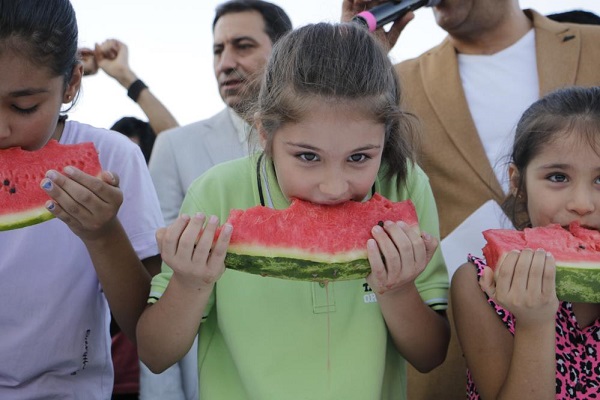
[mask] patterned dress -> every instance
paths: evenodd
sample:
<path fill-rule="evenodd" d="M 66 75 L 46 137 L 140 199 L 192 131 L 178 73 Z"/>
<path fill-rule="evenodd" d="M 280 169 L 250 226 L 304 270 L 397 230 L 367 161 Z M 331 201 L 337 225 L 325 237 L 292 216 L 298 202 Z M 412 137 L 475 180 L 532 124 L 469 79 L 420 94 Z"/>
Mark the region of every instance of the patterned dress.
<path fill-rule="evenodd" d="M 556 399 L 600 399 L 600 364 L 598 356 L 600 345 L 600 318 L 596 319 L 595 323 L 583 329 L 578 325 L 571 302 L 561 302 L 556 316 Z M 488 302 L 495 310 L 508 330 L 514 335 L 515 318 L 509 311 L 496 304 L 492 299 L 488 298 Z M 471 400 L 480 399 L 476 386 L 469 371 L 467 371 L 467 398 Z M 485 261 L 477 257 L 469 256 L 469 260 L 477 267 L 479 277 L 481 277 L 485 266 Z"/>

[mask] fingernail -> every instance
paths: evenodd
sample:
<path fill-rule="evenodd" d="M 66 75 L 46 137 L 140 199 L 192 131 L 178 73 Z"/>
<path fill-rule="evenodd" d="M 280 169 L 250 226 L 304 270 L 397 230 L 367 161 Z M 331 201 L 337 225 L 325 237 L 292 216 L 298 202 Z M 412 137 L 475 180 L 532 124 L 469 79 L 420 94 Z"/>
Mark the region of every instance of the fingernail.
<path fill-rule="evenodd" d="M 422 232 L 422 238 L 427 241 L 431 240 L 432 236 L 429 234 L 425 232 Z"/>
<path fill-rule="evenodd" d="M 52 170 L 48 170 L 46 174 L 46 178 L 53 180 L 57 178 L 58 175 L 57 175 L 56 171 Z"/>
<path fill-rule="evenodd" d="M 113 174 L 109 171 L 105 171 L 108 176 L 109 176 L 112 183 L 116 182 L 115 181 L 115 178 Z"/>
<path fill-rule="evenodd" d="M 218 217 L 214 215 L 212 215 L 209 220 L 209 223 L 213 224 L 217 224 L 218 222 Z"/>
<path fill-rule="evenodd" d="M 380 233 L 384 230 L 383 229 L 381 226 L 377 225 L 373 227 L 372 230 L 373 233 Z"/>
<path fill-rule="evenodd" d="M 52 189 L 53 185 L 51 180 L 47 179 L 43 179 L 45 180 L 42 180 L 41 186 L 43 189 L 48 191 Z"/>
<path fill-rule="evenodd" d="M 72 166 L 68 166 L 63 169 L 64 174 L 71 175 L 75 173 L 75 168 L 72 167 Z"/>
<path fill-rule="evenodd" d="M 226 234 L 230 234 L 232 232 L 233 228 L 234 227 L 230 224 L 227 223 L 223 226 L 222 231 L 222 232 Z"/>
<path fill-rule="evenodd" d="M 54 210 L 55 206 L 54 202 L 50 201 L 51 202 L 46 203 L 46 208 L 50 211 Z"/>

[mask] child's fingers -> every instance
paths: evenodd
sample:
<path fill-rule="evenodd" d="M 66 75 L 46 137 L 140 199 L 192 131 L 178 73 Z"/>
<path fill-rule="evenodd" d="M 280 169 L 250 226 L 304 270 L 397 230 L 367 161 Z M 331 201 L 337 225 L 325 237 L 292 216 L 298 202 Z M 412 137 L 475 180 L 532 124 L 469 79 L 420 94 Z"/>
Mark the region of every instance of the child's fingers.
<path fill-rule="evenodd" d="M 539 249 L 532 253 L 531 264 L 527 279 L 527 283 L 526 287 L 528 292 L 529 293 L 534 296 L 538 296 L 542 295 L 543 279 L 546 258 L 544 250 Z"/>
<path fill-rule="evenodd" d="M 545 255 L 544 270 L 542 282 L 542 293 L 546 294 L 552 297 L 556 297 L 556 263 L 554 258 L 551 253 L 547 252 Z"/>
<path fill-rule="evenodd" d="M 485 267 L 483 271 L 482 275 L 479 281 L 479 284 L 482 290 L 486 293 L 488 297 L 492 298 L 496 298 L 496 284 L 494 276 L 494 273 L 490 267 Z"/>
<path fill-rule="evenodd" d="M 212 215 L 208 220 L 205 227 L 198 239 L 193 254 L 193 259 L 203 262 L 207 261 L 213 244 L 215 232 L 216 232 L 219 222 L 218 217 Z"/>
<path fill-rule="evenodd" d="M 426 232 L 422 232 L 421 235 L 422 238 L 425 246 L 426 256 L 426 266 L 432 258 L 439 245 L 439 241 L 436 237 L 431 235 Z"/>
<path fill-rule="evenodd" d="M 180 237 L 190 220 L 190 215 L 182 214 L 170 225 L 163 230 L 161 239 L 160 244 L 161 250 L 161 254 L 165 260 L 169 257 L 174 257 L 177 253 L 179 242 Z"/>
<path fill-rule="evenodd" d="M 526 292 L 530 273 L 531 269 L 534 252 L 530 249 L 523 249 L 520 253 L 515 266 L 511 284 L 509 290 L 519 294 Z"/>
<path fill-rule="evenodd" d="M 216 241 L 210 253 L 208 264 L 211 270 L 217 270 L 222 269 L 231 237 L 233 230 L 233 226 L 229 223 L 224 224 Z"/>
<path fill-rule="evenodd" d="M 198 238 L 201 234 L 207 217 L 202 213 L 198 213 L 191 217 L 187 225 L 180 236 L 177 248 L 178 257 L 180 256 L 186 260 L 191 260 L 194 256 L 198 241 Z"/>
<path fill-rule="evenodd" d="M 515 267 L 517 260 L 519 256 L 519 251 L 514 250 L 507 253 L 503 258 L 496 268 L 494 275 L 496 289 L 496 293 L 501 293 L 505 294 L 509 292 L 511 287 Z"/>
<path fill-rule="evenodd" d="M 377 286 L 380 286 L 387 281 L 387 273 L 384 261 L 379 247 L 375 239 L 368 239 L 367 244 L 367 255 L 371 269 L 371 277 L 378 285 L 373 285 L 375 290 Z"/>
<path fill-rule="evenodd" d="M 67 214 L 73 219 L 78 220 L 89 218 L 91 211 L 83 204 L 72 197 L 72 194 L 79 193 L 80 198 L 84 189 L 77 183 L 67 178 L 56 171 L 50 169 L 40 184 L 41 188 L 53 199 L 46 204 L 48 210 L 61 219 L 66 222 Z"/>
<path fill-rule="evenodd" d="M 102 171 L 99 179 L 88 174 L 72 166 L 68 166 L 63 169 L 63 173 L 74 182 L 85 188 L 104 203 L 111 204 L 116 204 L 120 205 L 122 202 L 122 192 L 118 188 L 119 179 L 118 175 L 114 174 L 109 171 Z M 70 190 L 70 186 L 66 186 L 66 190 Z"/>

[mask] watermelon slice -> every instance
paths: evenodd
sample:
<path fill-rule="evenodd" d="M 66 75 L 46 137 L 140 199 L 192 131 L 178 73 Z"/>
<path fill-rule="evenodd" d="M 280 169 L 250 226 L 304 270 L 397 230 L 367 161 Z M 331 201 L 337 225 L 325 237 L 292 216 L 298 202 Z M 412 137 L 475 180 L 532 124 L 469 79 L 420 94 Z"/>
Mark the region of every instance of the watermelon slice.
<path fill-rule="evenodd" d="M 321 205 L 295 199 L 287 209 L 277 210 L 261 206 L 252 207 L 246 210 L 233 210 L 227 220 L 234 228 L 225 262 L 227 268 L 261 275 L 295 280 L 316 281 L 327 281 L 365 278 L 371 270 L 367 257 L 366 244 L 371 235 L 371 228 L 377 224 L 387 220 L 397 221 L 402 220 L 409 224 L 418 224 L 416 211 L 411 201 L 393 202 L 375 193 L 372 198 L 365 202 L 348 202 L 335 206 Z"/>
<path fill-rule="evenodd" d="M 483 253 L 489 266 L 494 270 L 502 255 L 512 250 L 521 250 L 525 248 L 536 249 L 541 248 L 552 253 L 556 261 L 557 270 L 556 275 L 556 289 L 558 298 L 563 301 L 600 303 L 600 232 L 582 227 L 576 223 L 572 223 L 567 230 L 556 223 L 545 227 L 527 228 L 523 231 L 496 229 L 486 230 L 483 234 L 487 242 L 483 249 Z"/>
<path fill-rule="evenodd" d="M 51 198 L 40 187 L 40 183 L 48 170 L 53 169 L 60 171 L 66 166 L 73 166 L 93 176 L 98 176 L 102 170 L 99 161 L 97 152 L 92 142 L 69 145 L 61 145 L 55 140 L 50 140 L 44 147 L 36 151 L 26 151 L 16 147 L 0 150 L 0 231 L 15 229 L 43 222 L 54 217 L 45 207 L 45 202 Z"/>

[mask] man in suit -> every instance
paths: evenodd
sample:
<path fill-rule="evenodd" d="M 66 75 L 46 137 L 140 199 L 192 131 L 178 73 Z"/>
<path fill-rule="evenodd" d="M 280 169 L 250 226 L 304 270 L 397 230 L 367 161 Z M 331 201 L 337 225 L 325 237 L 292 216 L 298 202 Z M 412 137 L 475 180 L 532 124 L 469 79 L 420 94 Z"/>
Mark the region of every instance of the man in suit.
<path fill-rule="evenodd" d="M 157 191 L 165 223 L 170 224 L 176 219 L 188 187 L 197 177 L 216 164 L 244 156 L 248 153 L 247 135 L 250 129 L 251 120 L 246 113 L 248 106 L 257 98 L 260 85 L 260 79 L 274 43 L 293 27 L 289 18 L 279 6 L 265 1 L 255 0 L 231 0 L 218 5 L 213 23 L 213 37 L 214 71 L 221 97 L 227 107 L 211 118 L 166 131 L 157 137 L 149 163 L 150 172 Z M 158 376 L 153 374 L 143 365 L 141 373 L 141 393 L 143 399 L 197 399 L 197 376 L 196 347 L 194 346 L 183 360 Z"/>
<path fill-rule="evenodd" d="M 396 66 L 404 92 L 405 108 L 421 118 L 423 131 L 420 163 L 430 179 L 440 217 L 442 239 L 489 199 L 501 203 L 506 195 L 507 181 L 505 174 L 507 153 L 512 143 L 514 128 L 521 114 L 532 102 L 553 89 L 573 85 L 600 85 L 600 48 L 597 44 L 600 39 L 600 27 L 556 23 L 531 10 L 521 10 L 518 0 L 442 0 L 433 10 L 438 25 L 449 34 L 443 42 L 415 59 L 404 61 Z M 465 364 L 455 335 L 453 335 L 446 363 L 426 376 L 409 369 L 409 399 L 465 399 Z M 410 13 L 398 20 L 387 32 L 378 32 L 379 36 L 389 48 L 393 47 L 403 28 L 414 16 Z M 343 0 L 343 20 L 349 20 L 357 13 L 383 1 Z"/>
<path fill-rule="evenodd" d="M 248 151 L 247 134 L 249 130 L 248 117 L 244 112 L 257 96 L 260 84 L 260 79 L 273 45 L 280 37 L 293 28 L 290 19 L 282 9 L 274 4 L 258 0 L 231 0 L 218 5 L 213 23 L 213 64 L 220 95 L 227 107 L 211 118 L 166 131 L 157 138 L 149 164 L 150 171 L 158 194 L 166 224 L 170 224 L 178 215 L 180 207 L 188 187 L 193 180 L 215 164 L 244 156 Z"/>

